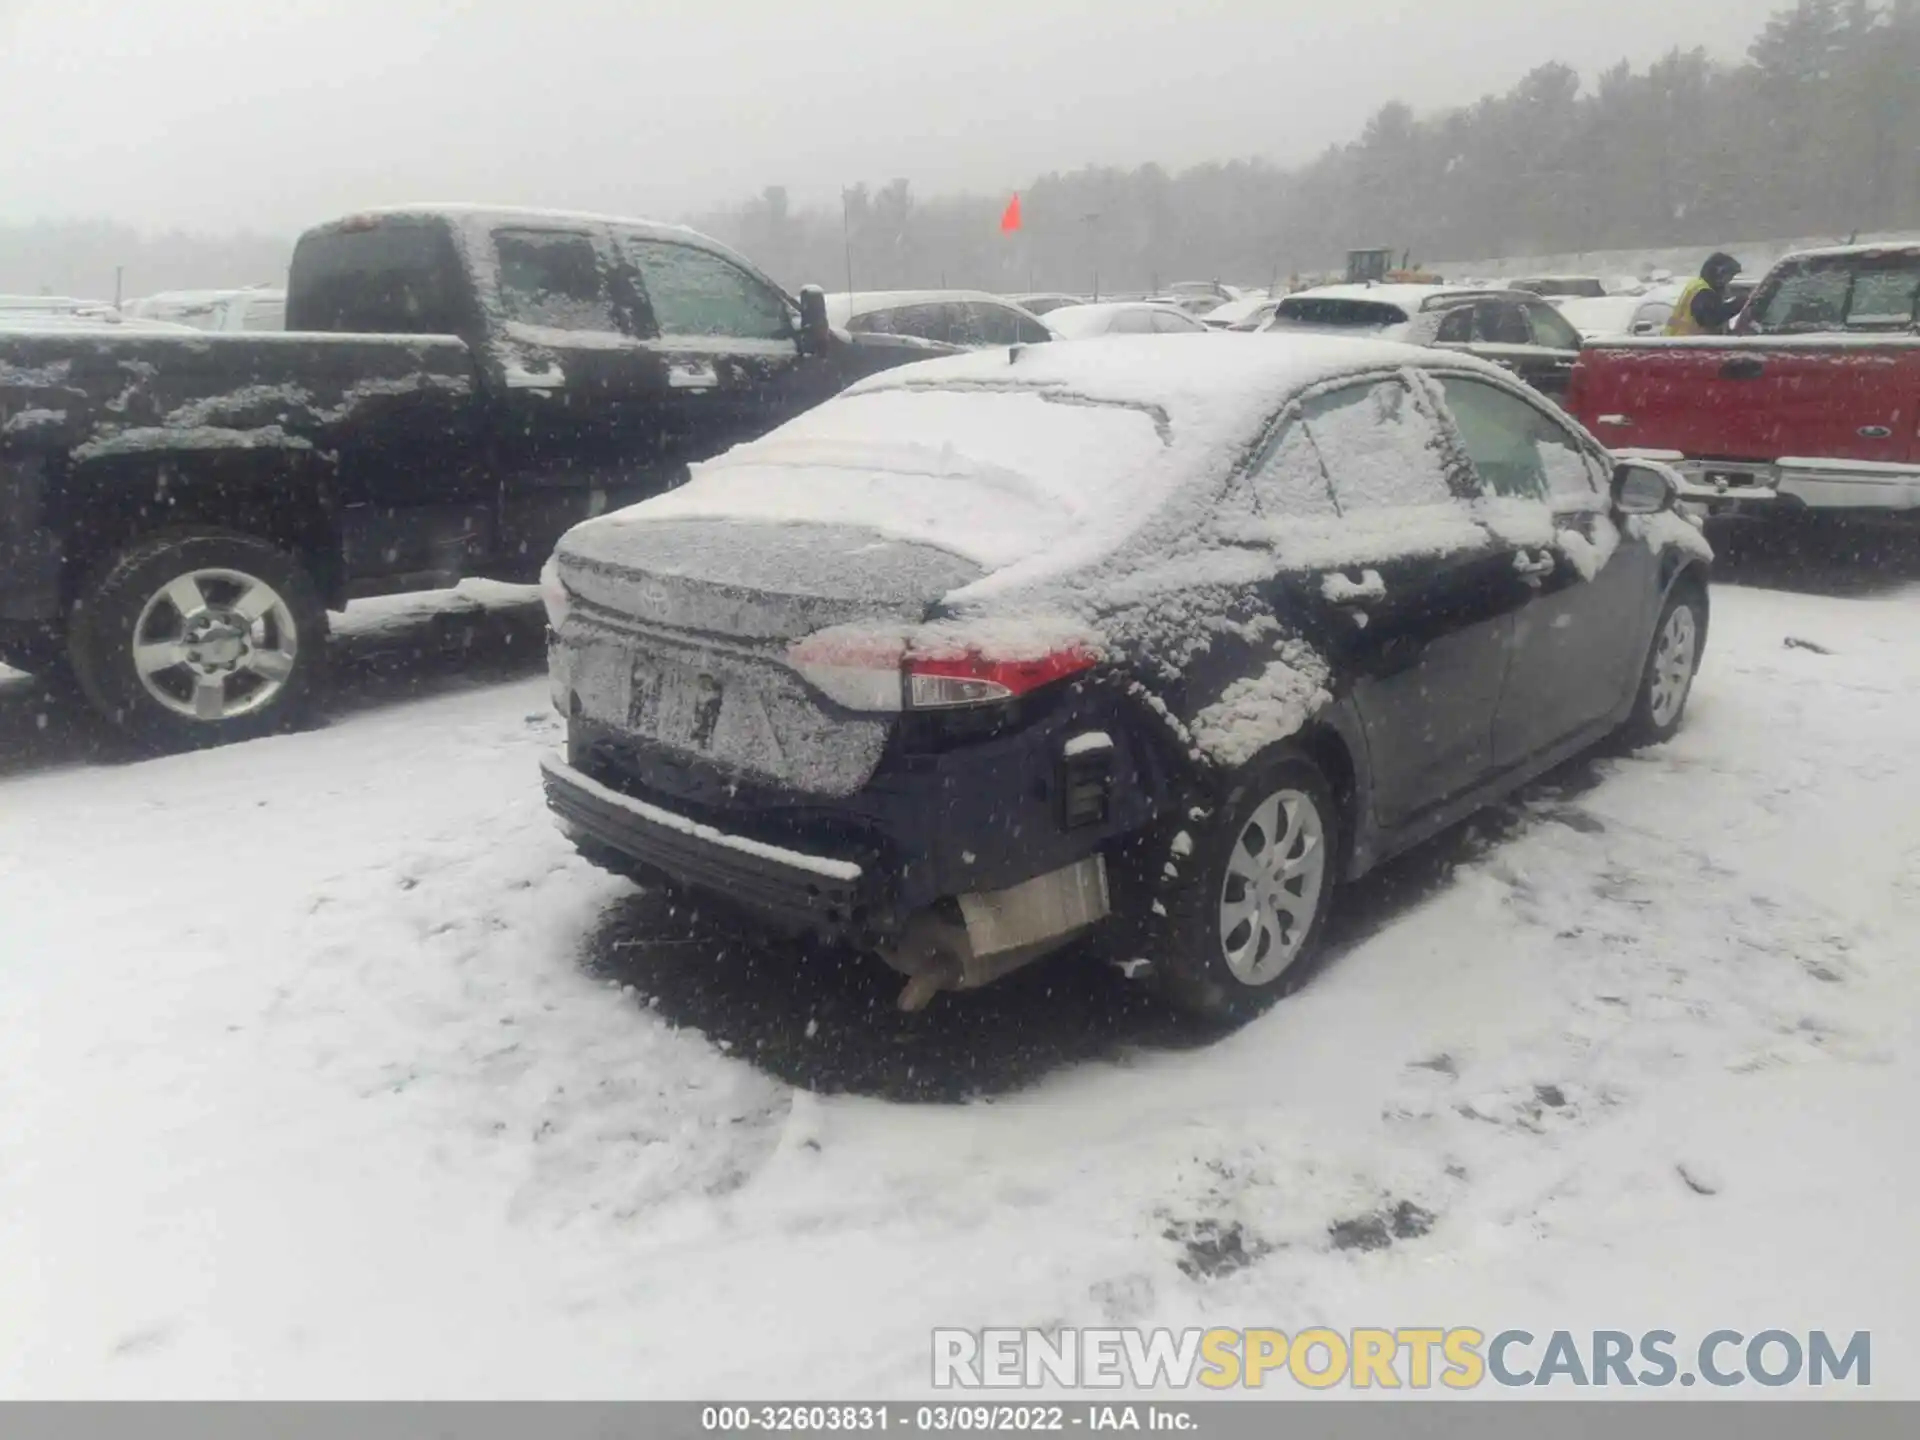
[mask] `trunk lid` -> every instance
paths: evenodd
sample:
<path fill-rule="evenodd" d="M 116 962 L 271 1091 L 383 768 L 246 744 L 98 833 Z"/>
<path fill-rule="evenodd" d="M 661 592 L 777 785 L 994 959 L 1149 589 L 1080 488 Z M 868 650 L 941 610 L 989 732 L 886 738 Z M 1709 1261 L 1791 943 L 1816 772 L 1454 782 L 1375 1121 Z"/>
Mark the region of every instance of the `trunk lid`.
<path fill-rule="evenodd" d="M 564 537 L 557 555 L 562 581 L 585 605 L 652 626 L 749 642 L 786 641 L 832 625 L 866 619 L 921 620 L 934 601 L 983 574 L 979 565 L 931 546 L 886 537 L 861 526 L 698 519 L 664 519 L 633 523 L 589 522 Z"/>
<path fill-rule="evenodd" d="M 621 736 L 659 784 L 686 789 L 684 777 L 716 773 L 806 796 L 840 797 L 862 788 L 878 764 L 896 717 L 846 710 L 806 682 L 787 660 L 788 642 L 827 627 L 855 622 L 920 622 L 948 592 L 981 576 L 980 566 L 941 550 L 848 525 L 666 519 L 657 521 L 591 522 L 568 534 L 557 554 L 557 569 L 575 604 L 553 655 L 554 678 L 580 716 Z"/>

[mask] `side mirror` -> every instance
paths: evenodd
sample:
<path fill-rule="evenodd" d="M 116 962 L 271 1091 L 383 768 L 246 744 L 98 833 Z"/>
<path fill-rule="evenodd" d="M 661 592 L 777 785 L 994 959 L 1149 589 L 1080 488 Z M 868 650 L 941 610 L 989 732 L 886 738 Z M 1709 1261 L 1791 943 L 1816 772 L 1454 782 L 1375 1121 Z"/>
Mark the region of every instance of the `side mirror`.
<path fill-rule="evenodd" d="M 1655 514 L 1672 508 L 1678 497 L 1678 486 L 1669 470 L 1644 462 L 1625 462 L 1616 466 L 1613 477 L 1612 498 L 1616 511 L 1624 515 Z"/>
<path fill-rule="evenodd" d="M 824 353 L 829 346 L 830 331 L 824 291 L 817 285 L 806 285 L 799 291 L 800 317 L 800 342 L 803 352 L 813 354 Z"/>

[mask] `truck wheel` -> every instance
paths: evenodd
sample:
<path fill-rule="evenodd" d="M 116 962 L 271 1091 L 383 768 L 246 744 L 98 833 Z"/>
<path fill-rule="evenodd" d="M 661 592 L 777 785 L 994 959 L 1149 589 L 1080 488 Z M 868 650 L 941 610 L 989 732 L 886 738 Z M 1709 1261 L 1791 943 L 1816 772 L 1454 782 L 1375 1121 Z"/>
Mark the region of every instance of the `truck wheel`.
<path fill-rule="evenodd" d="M 326 614 L 312 583 L 296 560 L 261 539 L 231 532 L 193 528 L 144 538 L 116 557 L 76 608 L 70 632 L 70 655 L 82 688 L 97 708 L 138 742 L 165 750 L 203 748 L 290 729 L 300 721 L 319 693 L 325 657 Z"/>
<path fill-rule="evenodd" d="M 1704 599 L 1695 586 L 1686 583 L 1671 594 L 1660 616 L 1630 716 L 1620 734 L 1629 749 L 1664 743 L 1678 730 L 1700 659 L 1705 627 Z"/>
<path fill-rule="evenodd" d="M 1179 1008 L 1209 1020 L 1239 1021 L 1250 1018 L 1299 985 L 1322 934 L 1336 884 L 1342 820 L 1330 786 L 1316 764 L 1284 746 L 1238 771 L 1205 824 L 1195 823 L 1173 840 L 1161 873 L 1167 921 L 1153 972 L 1167 998 Z"/>

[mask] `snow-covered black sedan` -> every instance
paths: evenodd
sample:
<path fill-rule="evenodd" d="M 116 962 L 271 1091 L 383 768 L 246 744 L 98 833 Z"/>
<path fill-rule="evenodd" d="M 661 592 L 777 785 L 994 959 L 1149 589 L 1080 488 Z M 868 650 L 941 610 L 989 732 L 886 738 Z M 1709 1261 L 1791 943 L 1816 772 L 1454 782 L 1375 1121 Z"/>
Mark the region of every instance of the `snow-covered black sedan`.
<path fill-rule="evenodd" d="M 1340 885 L 1613 732 L 1657 742 L 1679 724 L 1706 633 L 1710 552 L 1659 465 L 1616 462 L 1564 415 L 1495 366 L 1446 352 L 1345 338 L 1210 335 L 1034 345 L 927 362 L 874 377 L 762 438 L 698 467 L 687 486 L 572 529 L 546 571 L 553 697 L 569 723 L 567 752 L 544 763 L 549 804 L 586 855 L 616 871 L 663 876 L 791 931 L 809 932 L 877 954 L 908 976 L 902 1005 L 984 982 L 1079 939 L 1078 952 L 1145 960 L 1176 1002 L 1213 1015 L 1247 1015 L 1297 979 Z"/>

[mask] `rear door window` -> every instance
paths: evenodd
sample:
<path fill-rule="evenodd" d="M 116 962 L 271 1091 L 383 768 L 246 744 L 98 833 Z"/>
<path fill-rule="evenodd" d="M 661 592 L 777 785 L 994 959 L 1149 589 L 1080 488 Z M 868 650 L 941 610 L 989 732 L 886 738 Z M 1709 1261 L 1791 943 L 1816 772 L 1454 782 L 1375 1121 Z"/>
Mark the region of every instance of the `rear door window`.
<path fill-rule="evenodd" d="M 1328 477 L 1305 425 L 1297 417 L 1285 424 L 1251 473 L 1251 493 L 1255 511 L 1265 517 L 1338 515 Z"/>
<path fill-rule="evenodd" d="M 760 279 L 722 257 L 695 246 L 627 237 L 623 249 L 638 271 L 659 334 L 664 337 L 722 337 L 751 340 L 785 341 L 794 337 L 786 299 Z"/>
<path fill-rule="evenodd" d="M 499 293 L 508 321 L 544 328 L 582 332 L 621 333 L 600 251 L 590 235 L 578 232 L 533 230 L 498 230 L 492 236 L 499 265 Z"/>
<path fill-rule="evenodd" d="M 1518 304 L 1502 301 L 1481 301 L 1474 306 L 1476 340 L 1482 343 L 1509 345 L 1529 345 L 1535 342 L 1526 314 Z"/>
<path fill-rule="evenodd" d="M 1308 397 L 1301 405 L 1301 419 L 1318 452 L 1335 506 L 1341 515 L 1371 509 L 1439 504 L 1454 498 L 1447 482 L 1441 430 L 1436 420 L 1417 404 L 1412 391 L 1398 378 L 1345 386 Z"/>
<path fill-rule="evenodd" d="M 1106 333 L 1117 334 L 1154 334 L 1156 327 L 1154 313 L 1142 310 L 1124 310 L 1113 313 Z"/>
<path fill-rule="evenodd" d="M 909 305 L 900 314 L 897 323 L 901 334 L 915 334 L 924 340 L 935 340 L 944 346 L 973 346 L 973 319 L 966 306 L 949 303 L 931 303 L 931 305 Z"/>
<path fill-rule="evenodd" d="M 1904 257 L 1906 264 L 1897 266 L 1887 265 L 1861 269 L 1855 276 L 1847 305 L 1846 324 L 1851 328 L 1903 328 L 1913 324 L 1916 317 L 1916 291 L 1920 289 L 1920 257 Z"/>
<path fill-rule="evenodd" d="M 1451 309 L 1441 321 L 1436 334 L 1436 343 L 1470 344 L 1474 338 L 1473 307 L 1463 305 Z"/>

